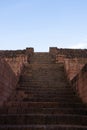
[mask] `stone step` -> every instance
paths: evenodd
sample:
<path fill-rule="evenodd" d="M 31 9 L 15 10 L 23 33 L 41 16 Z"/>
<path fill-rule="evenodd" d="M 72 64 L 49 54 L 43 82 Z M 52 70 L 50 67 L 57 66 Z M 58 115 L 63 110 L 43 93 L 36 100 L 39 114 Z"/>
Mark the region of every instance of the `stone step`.
<path fill-rule="evenodd" d="M 55 69 L 56 72 L 55 73 L 53 69 L 53 71 L 51 70 L 48 71 L 44 69 L 45 70 L 40 71 L 42 70 L 35 70 L 31 72 L 33 73 L 24 72 L 24 74 L 19 78 L 22 80 L 29 80 L 30 77 L 28 76 L 34 75 L 32 76 L 37 76 L 37 74 L 41 77 L 49 77 L 50 80 L 51 76 L 54 80 L 56 78 L 58 81 L 58 77 L 60 79 L 60 78 L 64 80 L 67 78 L 65 76 L 63 72 L 59 72 L 58 70 L 58 73 Z M 63 75 L 64 75 L 64 76 L 60 76 Z M 63 74 L 62 75 L 62 73 L 63 73 Z M 38 78 L 39 78 L 39 77 L 38 76 Z M 33 78 L 32 77 L 32 79 L 33 79 Z M 56 77 L 56 76 L 57 76 L 57 77 Z"/>
<path fill-rule="evenodd" d="M 37 71 L 37 72 L 32 72 L 32 73 L 27 74 L 20 77 L 20 81 L 25 81 L 26 82 L 28 81 L 28 82 L 31 81 L 32 82 L 32 80 L 30 79 L 32 75 L 32 79 L 33 79 L 33 77 L 38 75 L 39 77 L 38 77 L 38 80 L 40 81 L 39 79 L 42 77 L 44 78 L 47 78 L 48 80 L 52 80 L 53 79 L 54 80 L 54 79 L 57 79 L 58 81 L 61 79 L 64 80 L 66 79 L 64 77 L 61 77 L 61 74 L 56 74 L 56 73 L 54 74 L 50 72 L 46 72 L 44 71 L 44 72 L 39 72 Z M 34 81 L 35 79 L 33 81 L 36 82 Z M 58 76 L 56 77 L 56 76 Z M 37 72 L 38 72 L 38 73 Z M 37 80 L 36 81 L 37 81 Z"/>
<path fill-rule="evenodd" d="M 52 63 L 51 60 L 45 59 L 43 59 L 39 58 L 41 59 L 38 58 L 34 59 L 36 58 L 32 59 L 33 60 L 29 62 L 31 63 L 35 63 L 33 64 L 37 63 L 41 64 L 45 63 L 43 64 L 48 64 Z"/>
<path fill-rule="evenodd" d="M 76 101 L 80 102 L 79 101 L 81 102 L 80 98 L 76 95 L 72 94 L 74 95 L 71 95 L 67 94 L 69 95 L 65 94 L 60 95 L 62 94 L 54 94 L 56 93 L 50 94 L 43 94 L 45 93 L 41 94 L 37 93 L 38 94 L 32 93 L 28 92 L 30 93 L 27 92 L 27 93 L 23 91 L 18 91 L 20 92 L 15 92 L 15 97 L 17 97 L 17 94 L 19 98 L 21 94 L 25 96 L 22 96 L 22 100 L 24 98 L 28 98 L 30 101 L 32 98 L 33 102 L 35 100 L 40 101 L 38 100 L 45 101 L 50 101 L 48 100 L 53 101 L 68 101 L 66 102 L 71 101 L 72 102 Z M 14 99 L 14 98 L 13 97 L 13 99 Z"/>
<path fill-rule="evenodd" d="M 28 124 L 33 125 L 58 125 L 56 124 L 63 125 L 78 125 L 87 126 L 87 116 L 83 115 L 66 114 L 3 114 L 1 115 L 0 116 L 0 125 L 7 125 L 5 124 L 10 125 L 30 125 Z"/>
<path fill-rule="evenodd" d="M 53 93 L 47 94 L 49 93 L 37 93 L 33 92 L 35 93 L 25 92 L 26 95 L 32 95 L 34 97 L 38 97 L 49 98 L 53 98 L 53 97 L 57 98 L 62 97 L 66 98 L 66 97 L 70 98 L 77 97 L 77 95 L 76 94 L 64 93 L 59 93 L 57 94 Z"/>
<path fill-rule="evenodd" d="M 3 130 L 1 129 L 6 130 L 87 130 L 87 126 L 75 125 L 3 125 L 5 126 L 1 125 L 0 124 L 0 129 Z"/>
<path fill-rule="evenodd" d="M 40 76 L 39 78 L 37 77 L 31 76 L 29 79 L 23 80 L 20 79 L 20 81 L 19 79 L 20 85 L 25 84 L 25 85 L 28 84 L 32 85 L 36 83 L 37 84 L 41 84 L 42 82 L 44 86 L 45 83 L 53 84 L 50 86 L 57 85 L 58 87 L 60 83 L 61 86 L 61 84 L 65 85 L 64 84 L 68 85 L 69 84 L 65 81 L 66 80 L 60 77 L 61 78 L 57 78 L 59 79 L 49 76 Z M 32 81 L 31 78 L 35 79 Z M 61 82 L 62 80 L 62 84 Z M 37 80 L 37 81 L 36 82 L 36 80 Z M 44 81 L 45 81 L 45 82 L 44 83 Z M 54 86 L 54 87 L 55 87 L 56 86 Z"/>
<path fill-rule="evenodd" d="M 23 79 L 27 78 L 28 80 L 29 75 L 35 75 L 33 74 L 37 75 L 37 71 L 39 75 L 42 76 L 54 76 L 55 77 L 56 76 L 61 77 L 61 73 L 62 75 L 63 71 L 56 70 L 48 69 L 50 70 L 46 69 L 41 69 L 41 66 L 40 69 L 35 70 L 31 70 L 33 71 L 31 72 L 26 71 L 28 72 L 25 71 L 21 76 L 21 79 L 25 78 Z M 56 72 L 55 73 L 55 71 L 56 71 Z"/>
<path fill-rule="evenodd" d="M 59 69 L 59 72 L 61 70 L 62 67 L 64 69 L 64 66 L 63 63 L 58 63 L 57 65 L 56 63 L 50 63 L 50 64 L 48 63 L 47 65 L 46 63 L 40 64 L 39 63 L 31 63 L 29 64 L 27 63 L 27 64 L 24 64 L 24 66 L 25 68 L 24 69 L 31 69 L 31 68 L 34 69 L 34 67 L 45 67 L 45 68 L 49 68 L 49 67 L 53 69 L 55 69 L 55 68 Z M 59 68 L 60 68 L 60 69 Z"/>
<path fill-rule="evenodd" d="M 64 65 L 62 63 L 58 64 L 53 63 L 55 64 L 50 63 L 52 64 L 48 63 L 50 64 L 42 63 L 44 64 L 32 63 L 34 64 L 30 63 L 32 64 L 26 64 L 24 69 L 27 70 L 32 69 L 33 70 L 40 69 L 41 71 L 42 68 L 48 70 L 46 71 L 50 71 L 48 69 L 52 70 L 51 71 L 55 70 L 53 71 L 58 70 L 59 72 L 64 71 Z"/>
<path fill-rule="evenodd" d="M 0 115 L 3 114 L 30 114 L 28 113 L 33 114 L 68 114 L 83 115 L 87 115 L 87 108 L 78 108 L 80 109 L 76 108 L 68 108 L 70 107 L 66 108 L 61 107 L 59 108 L 31 108 L 27 107 L 29 108 L 26 108 L 22 107 L 24 108 L 14 107 L 6 107 L 2 109 L 0 109 Z"/>
<path fill-rule="evenodd" d="M 66 83 L 66 85 L 68 84 L 64 81 L 65 82 L 60 82 L 63 80 L 60 79 L 56 81 L 58 82 L 55 82 L 56 79 L 52 79 L 52 78 L 48 80 L 46 77 L 44 79 L 41 77 L 36 81 L 38 82 L 35 81 L 33 82 L 29 80 L 30 81 L 22 81 L 24 80 L 20 81 L 20 85 L 22 86 L 26 85 L 24 86 L 29 85 L 34 85 L 38 84 L 40 87 L 40 84 L 45 83 L 42 85 L 44 86 L 47 82 L 49 86 L 53 87 L 53 84 L 54 85 L 57 85 L 55 86 L 54 87 L 58 86 L 61 87 L 61 86 L 64 87 Z M 47 80 L 45 80 L 46 78 Z M 53 81 L 53 80 L 54 80 L 55 81 Z M 44 81 L 45 81 L 46 82 L 44 82 Z"/>
<path fill-rule="evenodd" d="M 68 87 L 70 86 L 61 86 L 63 87 L 58 86 L 54 87 L 56 86 L 51 87 L 53 86 L 48 86 L 44 85 L 44 87 L 38 85 L 37 87 L 32 86 L 34 87 L 30 86 L 29 87 L 27 86 L 17 86 L 16 90 L 24 90 L 37 91 L 50 91 L 48 92 L 53 91 L 73 91 L 71 92 L 75 91 L 70 87 L 72 86 Z"/>
<path fill-rule="evenodd" d="M 28 84 L 32 85 L 36 83 L 38 84 L 45 83 L 43 85 L 47 83 L 52 84 L 51 86 L 56 85 L 58 86 L 64 84 L 62 85 L 66 84 L 67 86 L 68 83 L 60 77 L 57 81 L 57 78 L 52 77 L 48 76 L 47 77 L 45 76 L 41 76 L 38 78 L 39 77 L 35 77 L 33 76 L 34 79 L 38 81 L 31 81 L 31 79 L 24 81 L 26 80 L 19 80 L 20 82 L 20 86 L 22 84 L 26 84 L 24 85 Z M 45 82 L 44 83 L 44 81 L 45 81 Z"/>
<path fill-rule="evenodd" d="M 75 95 L 77 94 L 73 91 L 69 91 L 63 90 L 65 91 L 59 90 L 53 90 L 55 91 L 45 89 L 45 90 L 40 89 L 39 91 L 36 89 L 32 90 L 31 88 L 31 90 L 27 89 L 22 89 L 21 91 L 20 87 L 18 91 L 21 92 L 22 91 L 26 93 L 27 94 L 36 94 L 40 95 L 38 94 L 44 95 L 42 94 L 47 95 L 52 95 L 50 94 L 55 95 L 53 94 L 58 95 L 62 94 L 61 95 L 61 96 L 64 95 Z"/>
<path fill-rule="evenodd" d="M 40 102 L 34 102 L 28 101 L 30 102 L 26 101 L 27 102 L 21 101 L 14 101 L 16 102 L 12 101 L 11 101 L 6 104 L 9 108 L 9 106 L 14 107 L 24 107 L 35 108 L 33 107 L 38 108 L 58 108 L 62 107 L 66 108 L 70 107 L 74 108 L 78 108 L 79 110 L 79 107 L 83 108 L 86 106 L 84 104 L 80 103 L 76 103 L 68 102 L 70 103 L 62 102 L 50 102 L 52 101 L 48 102 L 44 100 L 43 102 L 38 101 Z"/>
<path fill-rule="evenodd" d="M 44 54 L 46 53 L 37 54 L 39 53 L 34 53 L 34 54 L 30 60 L 30 63 L 41 63 L 39 64 L 44 63 L 51 63 L 52 59 L 51 61 L 51 57 L 49 53 Z"/>
<path fill-rule="evenodd" d="M 68 97 L 70 98 L 74 96 L 76 97 L 78 96 L 74 93 L 60 92 L 58 92 L 54 93 L 56 92 L 50 93 L 52 92 L 48 93 L 42 92 L 37 92 L 37 90 L 35 94 L 35 92 L 25 91 L 19 91 L 17 92 L 18 94 L 23 93 L 28 96 L 31 95 L 34 97 L 35 96 L 36 97 L 40 97 L 47 98 L 45 97 L 50 98 L 55 98 L 59 97 L 57 98 L 62 97 L 60 98 L 65 97 L 63 98 Z"/>
<path fill-rule="evenodd" d="M 33 88 L 35 87 L 40 88 L 49 88 L 47 89 L 51 88 L 56 89 L 58 88 L 61 89 L 59 88 L 63 89 L 61 88 L 65 89 L 65 82 L 54 83 L 49 81 L 44 82 L 44 80 L 41 82 L 33 82 L 35 83 L 27 82 L 22 82 L 20 83 L 20 87 L 24 87 Z M 68 86 L 67 88 L 69 88 Z M 66 83 L 66 85 L 67 85 L 67 84 Z"/>
<path fill-rule="evenodd" d="M 25 103 L 26 101 L 31 102 L 29 101 L 35 102 L 39 101 L 40 102 L 44 102 L 48 101 L 49 102 L 53 102 L 54 101 L 55 102 L 68 103 L 72 102 L 72 104 L 75 103 L 81 103 L 82 105 L 82 102 L 78 99 L 79 100 L 75 99 L 72 100 L 71 98 L 70 100 L 65 98 L 66 99 L 62 98 L 64 99 L 60 98 L 54 98 L 56 97 L 51 98 L 47 98 L 35 97 L 36 98 L 30 97 L 25 98 L 22 99 Z"/>
<path fill-rule="evenodd" d="M 17 90 L 15 91 L 19 92 L 23 92 L 27 93 L 25 92 L 30 93 L 35 93 L 39 94 L 37 93 L 41 94 L 39 93 L 44 94 L 44 93 L 47 94 L 51 94 L 51 93 L 55 94 L 55 95 L 60 93 L 63 94 L 63 93 L 70 94 L 68 93 L 73 94 L 75 95 L 76 93 L 72 90 L 64 89 L 60 89 L 56 88 L 58 89 L 52 89 L 42 88 L 36 89 L 38 88 L 31 88 L 23 87 L 19 87 L 15 89 Z M 61 96 L 62 96 L 62 95 L 61 94 Z"/>
<path fill-rule="evenodd" d="M 31 95 L 27 95 L 23 97 L 21 97 L 18 95 L 16 96 L 15 94 L 15 98 L 10 99 L 10 101 L 16 101 L 20 100 L 25 102 L 26 101 L 31 102 L 29 101 L 36 102 L 64 102 L 69 103 L 67 102 L 78 103 L 82 103 L 80 99 L 78 98 L 70 98 L 64 97 L 60 97 L 54 98 L 56 97 L 51 98 L 47 97 L 49 98 L 45 97 L 47 98 L 39 97 L 33 97 L 32 93 Z"/>

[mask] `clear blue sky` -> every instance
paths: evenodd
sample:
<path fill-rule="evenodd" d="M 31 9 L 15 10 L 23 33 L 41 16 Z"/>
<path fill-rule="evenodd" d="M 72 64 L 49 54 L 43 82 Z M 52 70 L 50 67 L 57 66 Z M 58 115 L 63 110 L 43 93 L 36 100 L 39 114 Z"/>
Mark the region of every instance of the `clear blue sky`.
<path fill-rule="evenodd" d="M 35 51 L 48 51 L 49 46 L 50 47 L 69 48 L 87 48 L 87 0 L 0 0 L 0 50 L 3 49 L 12 49 L 10 50 L 17 49 L 23 49 L 27 47 L 34 47 Z"/>

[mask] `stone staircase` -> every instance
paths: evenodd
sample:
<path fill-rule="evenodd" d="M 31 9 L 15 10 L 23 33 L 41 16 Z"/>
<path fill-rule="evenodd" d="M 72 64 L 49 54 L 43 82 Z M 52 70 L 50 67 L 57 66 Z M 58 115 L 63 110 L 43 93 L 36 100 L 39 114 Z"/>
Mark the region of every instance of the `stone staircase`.
<path fill-rule="evenodd" d="M 11 96 L 8 101 L 2 109 L 0 109 L 0 130 L 87 130 L 87 109 L 83 103 L 82 105 L 82 103 L 68 82 L 64 71 L 64 67 L 63 64 L 59 63 L 60 64 L 55 64 L 54 60 L 49 53 L 34 53 L 34 54 L 31 58 L 30 63 L 25 65 L 22 73 L 21 74 L 18 84 L 15 91 Z"/>

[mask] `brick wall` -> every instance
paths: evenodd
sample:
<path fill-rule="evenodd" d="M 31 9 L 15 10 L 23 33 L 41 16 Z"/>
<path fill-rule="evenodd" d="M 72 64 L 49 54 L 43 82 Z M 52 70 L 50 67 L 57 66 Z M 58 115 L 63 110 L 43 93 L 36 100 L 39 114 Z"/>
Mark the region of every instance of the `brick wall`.
<path fill-rule="evenodd" d="M 32 48 L 27 48 L 26 50 L 10 51 L 0 51 L 0 106 L 3 105 L 4 102 L 7 101 L 7 100 L 14 90 L 16 86 L 20 75 L 24 65 L 25 64 L 28 62 L 29 62 L 31 55 L 33 55 L 34 49 Z"/>
<path fill-rule="evenodd" d="M 7 99 L 15 87 L 17 82 L 17 78 L 14 73 L 10 67 L 6 62 L 6 61 L 0 58 L 0 106 L 3 105 L 3 104 Z"/>
<path fill-rule="evenodd" d="M 29 63 L 30 58 L 33 54 L 34 53 L 34 49 L 32 48 L 26 48 L 25 50 L 21 50 L 9 51 L 8 50 L 4 51 L 0 51 L 0 57 L 4 59 L 5 59 L 5 61 L 9 64 L 11 68 L 14 72 L 16 75 L 17 76 L 19 76 L 23 67 L 23 65 L 27 63 L 28 61 Z"/>
<path fill-rule="evenodd" d="M 87 62 L 87 58 L 73 58 L 71 59 L 65 59 L 64 62 L 66 73 L 69 80 L 72 80 L 80 71 Z"/>
<path fill-rule="evenodd" d="M 69 80 L 72 80 L 80 71 L 87 62 L 87 49 L 64 49 L 52 48 L 51 46 L 50 50 L 50 54 L 55 58 L 54 62 L 55 60 L 55 63 L 63 63 L 65 67 L 66 73 Z"/>
<path fill-rule="evenodd" d="M 5 60 L 10 66 L 13 71 L 16 75 L 17 76 L 19 76 L 23 67 L 23 65 L 27 63 L 27 56 L 25 55 L 19 54 L 21 55 L 19 55 L 15 57 L 13 57 L 5 58 Z"/>
<path fill-rule="evenodd" d="M 71 83 L 73 87 L 77 92 L 80 97 L 84 103 L 87 103 L 87 64 L 86 64 L 79 73 L 79 74 L 76 75 L 71 82 Z"/>

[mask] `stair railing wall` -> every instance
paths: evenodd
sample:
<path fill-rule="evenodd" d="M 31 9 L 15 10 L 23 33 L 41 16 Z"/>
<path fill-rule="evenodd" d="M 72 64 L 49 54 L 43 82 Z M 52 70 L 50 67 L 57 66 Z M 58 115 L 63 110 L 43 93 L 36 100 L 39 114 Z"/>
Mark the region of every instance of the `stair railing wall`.
<path fill-rule="evenodd" d="M 0 58 L 0 106 L 2 106 L 5 101 L 7 101 L 8 98 L 10 94 L 11 94 L 17 83 L 17 78 L 15 74 L 12 70 L 8 63 L 4 60 L 5 59 Z"/>
<path fill-rule="evenodd" d="M 85 64 L 85 65 L 82 69 L 71 81 L 71 83 L 73 87 L 77 92 L 77 93 L 83 102 L 84 103 L 86 103 L 87 105 L 87 64 Z"/>

